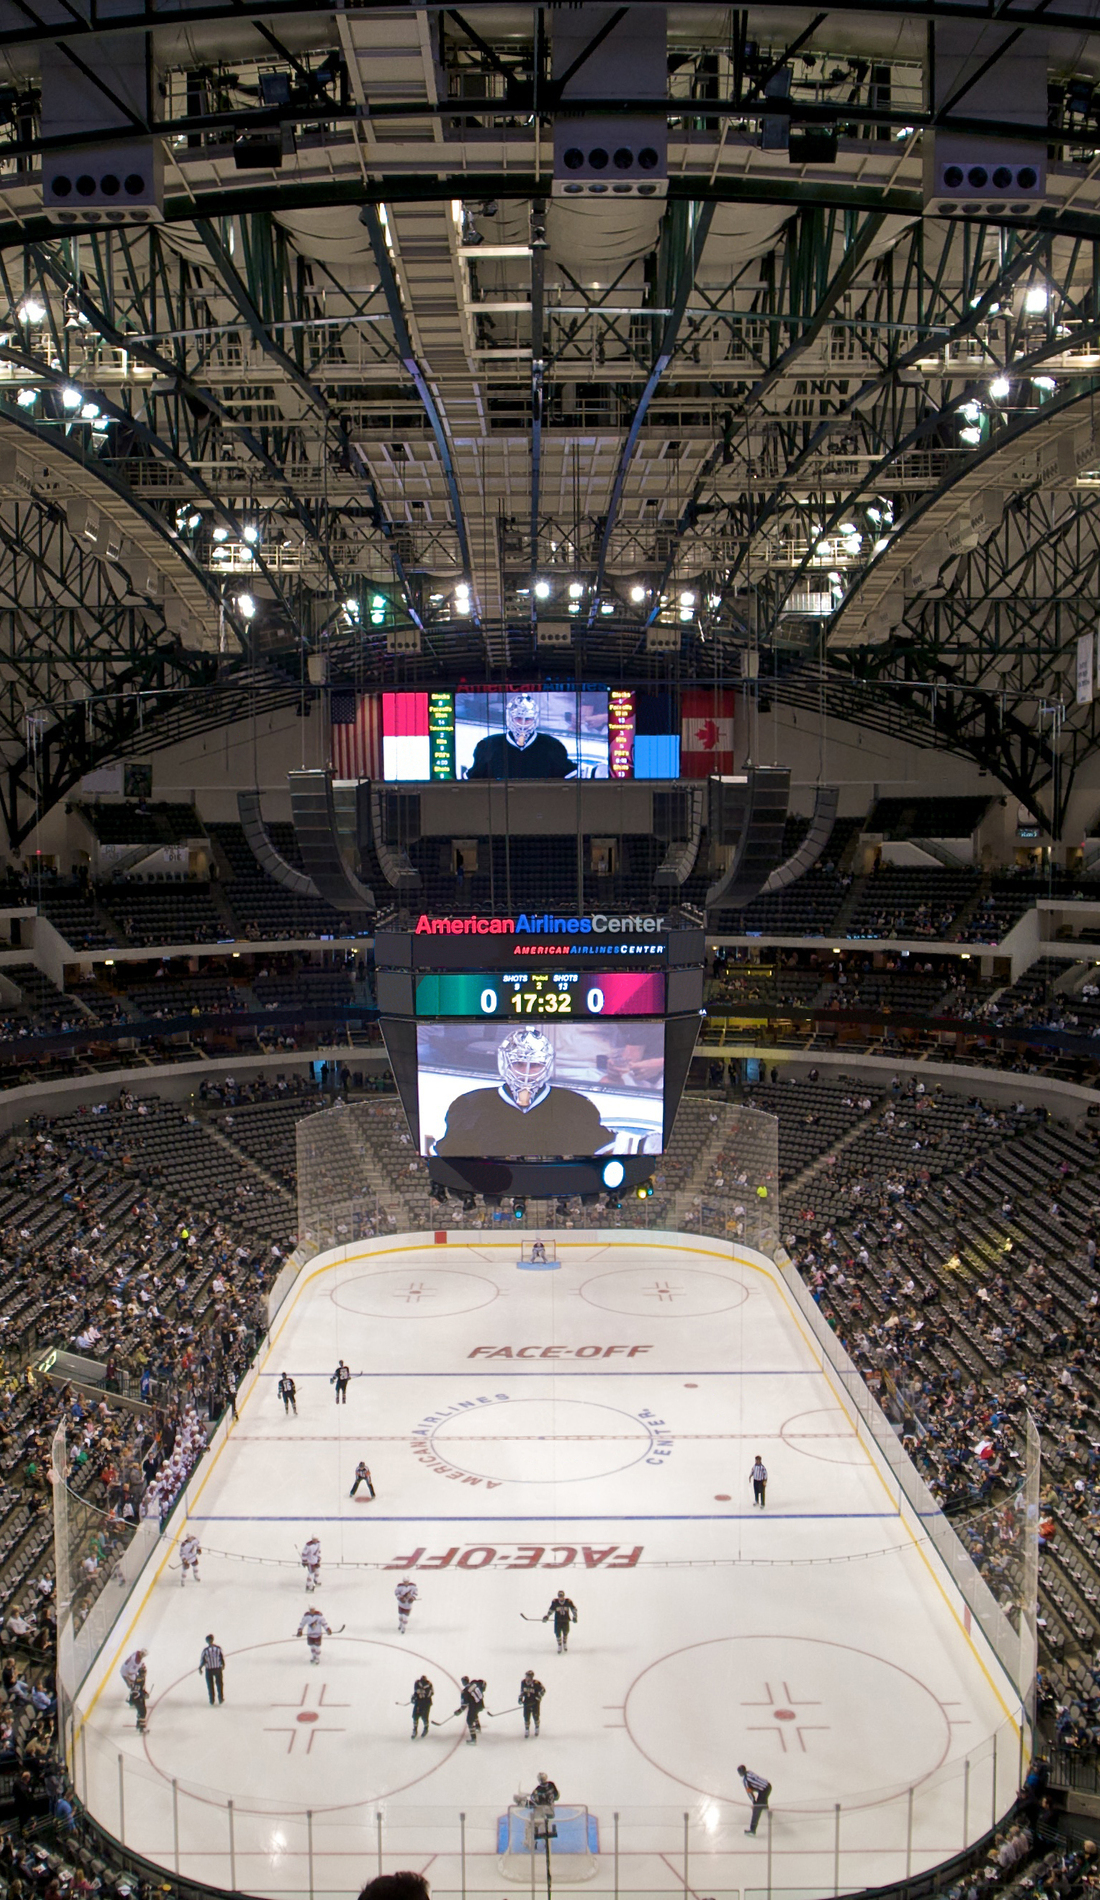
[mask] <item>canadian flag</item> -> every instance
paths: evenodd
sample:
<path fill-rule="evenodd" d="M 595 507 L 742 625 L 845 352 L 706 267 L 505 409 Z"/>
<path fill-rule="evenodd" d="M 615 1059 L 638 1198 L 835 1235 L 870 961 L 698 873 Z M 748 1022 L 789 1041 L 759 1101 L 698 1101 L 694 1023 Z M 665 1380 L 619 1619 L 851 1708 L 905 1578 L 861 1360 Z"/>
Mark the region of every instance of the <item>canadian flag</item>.
<path fill-rule="evenodd" d="M 681 776 L 688 778 L 705 778 L 711 775 L 728 775 L 734 771 L 734 729 L 735 695 L 731 689 L 686 689 L 681 695 Z"/>

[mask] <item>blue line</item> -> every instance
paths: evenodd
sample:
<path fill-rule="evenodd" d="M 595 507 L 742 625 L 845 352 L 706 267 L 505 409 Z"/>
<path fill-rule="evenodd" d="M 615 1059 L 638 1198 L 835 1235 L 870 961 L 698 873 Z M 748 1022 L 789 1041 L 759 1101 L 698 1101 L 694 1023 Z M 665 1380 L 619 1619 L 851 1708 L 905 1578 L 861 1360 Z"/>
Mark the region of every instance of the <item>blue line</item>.
<path fill-rule="evenodd" d="M 385 1522 L 397 1524 L 469 1523 L 485 1525 L 516 1522 L 545 1524 L 550 1530 L 577 1523 L 656 1523 L 698 1521 L 748 1521 L 748 1513 L 620 1514 L 603 1513 L 582 1515 L 564 1512 L 559 1519 L 550 1519 L 547 1514 L 488 1514 L 413 1516 L 371 1516 L 369 1523 Z M 190 1521 L 251 1523 L 274 1522 L 296 1523 L 315 1522 L 368 1525 L 365 1518 L 313 1514 L 277 1515 L 257 1515 L 189 1513 Z M 897 1511 L 874 1512 L 765 1513 L 769 1521 L 845 1521 L 851 1519 L 896 1519 Z"/>
<path fill-rule="evenodd" d="M 586 1377 L 598 1368 L 604 1376 L 649 1376 L 663 1379 L 689 1377 L 693 1379 L 713 1378 L 822 1377 L 822 1370 L 814 1368 L 792 1369 L 787 1368 L 701 1371 L 695 1368 L 668 1370 L 654 1366 L 620 1367 L 589 1358 L 585 1371 L 562 1370 L 560 1361 L 551 1361 L 541 1373 L 525 1369 L 533 1363 L 529 1361 L 521 1368 L 512 1371 L 512 1362 L 502 1365 L 486 1360 L 480 1361 L 481 1371 L 421 1370 L 353 1373 L 352 1378 L 385 1379 L 423 1378 L 485 1379 L 499 1371 L 501 1377 L 554 1376 L 560 1378 Z M 296 1381 L 314 1378 L 329 1380 L 332 1376 L 321 1372 L 292 1374 Z M 278 1379 L 281 1375 L 272 1371 L 259 1373 L 260 1378 Z"/>

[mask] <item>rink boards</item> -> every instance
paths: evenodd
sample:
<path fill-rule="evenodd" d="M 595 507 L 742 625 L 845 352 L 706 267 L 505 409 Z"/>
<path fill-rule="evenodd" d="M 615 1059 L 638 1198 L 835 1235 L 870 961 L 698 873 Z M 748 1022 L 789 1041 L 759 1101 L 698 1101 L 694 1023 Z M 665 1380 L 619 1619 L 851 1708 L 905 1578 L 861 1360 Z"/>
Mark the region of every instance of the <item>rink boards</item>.
<path fill-rule="evenodd" d="M 326 1254 L 302 1273 L 233 1424 L 189 1488 L 187 1525 L 203 1543 L 202 1583 L 181 1587 L 175 1521 L 80 1697 L 73 1756 L 76 1785 L 105 1827 L 152 1860 L 213 1884 L 261 1894 L 354 1894 L 378 1865 L 423 1867 L 435 1892 L 505 1892 L 518 1881 L 514 1855 L 497 1861 L 498 1828 L 512 1798 L 544 1769 L 592 1817 L 600 1854 L 562 1859 L 561 1874 L 608 1892 L 822 1893 L 873 1886 L 947 1858 L 1007 1808 L 1018 1781 L 1021 1744 L 1012 1691 L 834 1383 L 775 1269 L 762 1256 L 697 1236 L 558 1234 L 559 1272 L 520 1273 L 516 1238 L 410 1236 Z M 117 1666 L 134 1646 L 150 1650 L 149 1732 L 136 1733 Z M 486 1679 L 488 1711 L 477 1747 L 466 1746 L 456 1709 L 462 1674 Z M 226 1651 L 226 1704 L 211 1709 L 197 1664 L 208 1631 Z M 738 1762 L 772 1779 L 772 1812 L 751 1839 Z M 527 1666 L 546 1684 L 541 1738 L 525 1740 L 516 1696 Z M 413 1743 L 408 1698 L 419 1673 L 434 1681 L 436 1727 Z M 296 1631 L 305 1604 L 316 1603 L 333 1629 L 314 1668 Z M 560 1586 L 579 1611 L 565 1656 L 542 1619 Z M 308 1598 L 298 1552 L 311 1532 L 322 1540 L 322 1587 Z M 407 1574 L 420 1590 L 406 1635 L 398 1634 L 394 1584 Z M 766 1508 L 755 1509 L 749 1471 L 758 1452 L 769 1470 Z M 283 1369 L 297 1380 L 298 1415 L 286 1417 L 275 1388 Z M 377 1496 L 348 1496 L 358 1460 L 370 1464 Z M 341 1356 L 354 1373 L 342 1406 L 329 1379 Z"/>

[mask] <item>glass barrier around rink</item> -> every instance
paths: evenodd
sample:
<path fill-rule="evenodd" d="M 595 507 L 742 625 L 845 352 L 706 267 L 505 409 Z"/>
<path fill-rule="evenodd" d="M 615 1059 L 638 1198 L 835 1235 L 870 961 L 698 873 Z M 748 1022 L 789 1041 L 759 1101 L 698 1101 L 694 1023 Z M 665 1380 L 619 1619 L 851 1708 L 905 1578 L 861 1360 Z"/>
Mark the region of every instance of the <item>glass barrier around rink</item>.
<path fill-rule="evenodd" d="M 921 1781 L 855 1789 L 844 1800 L 785 1806 L 781 1772 L 753 1839 L 745 1839 L 751 1810 L 721 1752 L 716 1750 L 714 1794 L 691 1794 L 683 1805 L 624 1807 L 609 1811 L 562 1799 L 551 1846 L 550 1886 L 580 1885 L 609 1899 L 706 1895 L 714 1900 L 736 1900 L 737 1895 L 826 1897 L 904 1881 L 951 1859 L 987 1835 L 1012 1805 L 1021 1770 L 1020 1727 L 1010 1720 L 970 1751 L 957 1753 Z M 502 1777 L 498 1804 L 457 1809 L 381 1797 L 350 1806 L 306 1810 L 284 1800 L 228 1799 L 223 1790 L 157 1772 L 154 1718 L 149 1737 L 92 1726 L 77 1708 L 72 1769 L 77 1795 L 115 1842 L 183 1881 L 280 1900 L 350 1900 L 375 1873 L 429 1865 L 433 1900 L 465 1900 L 474 1895 L 548 1896 L 545 1838 L 533 1835 L 524 1794 Z"/>
<path fill-rule="evenodd" d="M 782 1248 L 777 1117 L 723 1099 L 684 1095 L 668 1152 L 655 1163 L 651 1195 L 624 1192 L 619 1204 L 583 1207 L 527 1197 L 524 1220 L 515 1222 L 509 1209 L 463 1209 L 454 1198 L 431 1206 L 431 1226 L 451 1232 L 516 1231 L 517 1239 L 542 1231 L 568 1234 L 570 1228 L 629 1228 L 694 1233 L 753 1248 L 775 1260 L 788 1294 L 849 1405 L 858 1427 L 876 1447 L 899 1499 L 909 1504 L 1018 1693 L 1026 1714 L 1032 1711 L 1037 1655 L 1037 1603 L 1039 1439 L 1030 1419 L 1019 1464 L 1020 1484 L 1011 1504 L 989 1514 L 989 1525 L 967 1527 L 965 1544 L 944 1515 L 858 1367 L 823 1318 L 799 1273 Z M 298 1123 L 299 1236 L 303 1257 L 388 1229 L 378 1167 L 407 1165 L 415 1159 L 398 1101 L 338 1105 Z"/>
<path fill-rule="evenodd" d="M 427 1203 L 425 1172 L 411 1141 L 399 1101 L 392 1099 L 338 1104 L 300 1120 L 296 1129 L 300 1257 L 305 1260 L 333 1247 L 394 1231 L 393 1193 L 407 1194 L 410 1176 L 424 1200 L 420 1227 L 458 1232 L 530 1235 L 540 1229 L 567 1233 L 571 1228 L 624 1227 L 704 1233 L 742 1242 L 772 1256 L 779 1244 L 778 1124 L 775 1117 L 744 1106 L 685 1095 L 667 1154 L 655 1158 L 650 1192 L 623 1191 L 620 1203 L 583 1206 L 527 1195 L 525 1218 L 517 1223 L 510 1208 L 463 1208 L 458 1199 Z M 705 1185 L 697 1184 L 702 1162 Z"/>
<path fill-rule="evenodd" d="M 62 1420 L 51 1443 L 56 1607 L 58 1635 L 58 1695 L 63 1715 L 105 1641 L 146 1562 L 160 1540 L 160 1526 L 156 1518 L 127 1523 L 94 1507 L 65 1481 L 69 1466 L 66 1427 Z"/>

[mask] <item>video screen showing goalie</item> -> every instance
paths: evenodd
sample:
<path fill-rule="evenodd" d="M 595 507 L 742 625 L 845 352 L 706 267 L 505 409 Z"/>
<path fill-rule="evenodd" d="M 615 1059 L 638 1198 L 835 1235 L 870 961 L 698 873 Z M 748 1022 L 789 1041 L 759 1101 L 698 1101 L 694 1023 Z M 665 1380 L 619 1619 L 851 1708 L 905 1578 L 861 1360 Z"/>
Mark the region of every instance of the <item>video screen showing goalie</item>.
<path fill-rule="evenodd" d="M 417 1031 L 419 1120 L 424 1155 L 537 1159 L 635 1153 L 656 1154 L 662 1151 L 664 1096 L 664 1024 L 657 1022 L 542 1022 L 511 1025 L 482 1023 L 420 1024 Z"/>
<path fill-rule="evenodd" d="M 455 769 L 458 779 L 530 779 L 607 778 L 609 757 L 608 694 L 606 690 L 558 691 L 457 691 L 454 700 Z"/>

